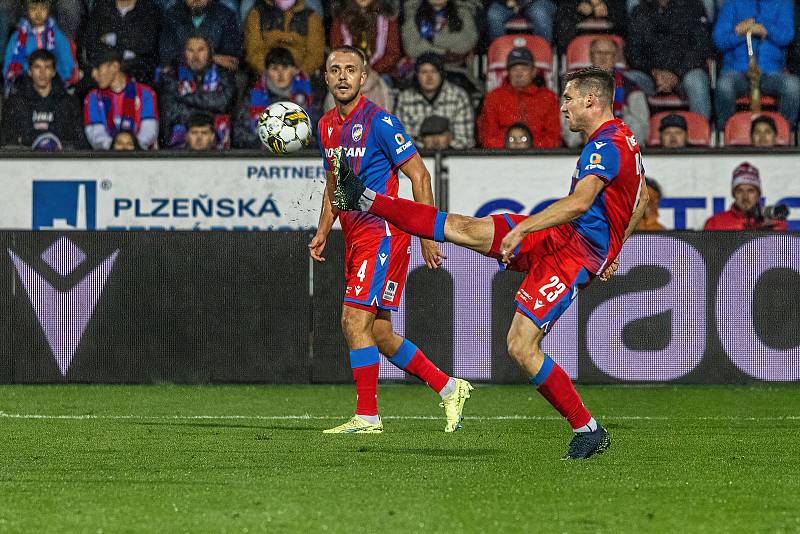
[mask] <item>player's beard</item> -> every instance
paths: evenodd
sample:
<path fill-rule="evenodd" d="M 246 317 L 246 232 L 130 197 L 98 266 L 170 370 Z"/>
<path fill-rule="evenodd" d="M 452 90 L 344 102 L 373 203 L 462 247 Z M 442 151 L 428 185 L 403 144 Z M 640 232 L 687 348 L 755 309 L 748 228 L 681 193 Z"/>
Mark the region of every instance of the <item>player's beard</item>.
<path fill-rule="evenodd" d="M 360 93 L 360 88 L 354 91 L 352 95 L 349 95 L 342 98 L 339 97 L 334 94 L 334 99 L 336 103 L 340 106 L 346 106 L 354 100 L 359 97 Z"/>

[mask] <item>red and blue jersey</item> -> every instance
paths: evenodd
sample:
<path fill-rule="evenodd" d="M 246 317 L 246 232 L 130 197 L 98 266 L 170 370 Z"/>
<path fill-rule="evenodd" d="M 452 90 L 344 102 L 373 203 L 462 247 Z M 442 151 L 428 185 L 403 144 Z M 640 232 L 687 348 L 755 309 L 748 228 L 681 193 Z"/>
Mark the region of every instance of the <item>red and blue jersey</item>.
<path fill-rule="evenodd" d="M 148 86 L 129 79 L 121 92 L 115 92 L 109 88 L 103 89 L 95 88 L 85 97 L 84 114 L 84 125 L 102 124 L 111 135 L 120 130 L 127 130 L 138 133 L 143 119 L 158 119 L 157 99 L 154 90 Z"/>
<path fill-rule="evenodd" d="M 379 106 L 360 95 L 358 105 L 343 119 L 335 107 L 322 116 L 318 124 L 318 136 L 325 170 L 330 171 L 334 148 L 342 146 L 351 167 L 371 190 L 397 197 L 398 189 L 398 169 L 417 153 L 415 146 L 398 119 Z M 346 238 L 353 239 L 390 235 L 401 232 L 380 218 L 367 212 L 341 212 L 339 218 Z"/>
<path fill-rule="evenodd" d="M 582 249 L 584 265 L 593 272 L 598 274 L 619 254 L 626 230 L 640 194 L 641 177 L 644 173 L 638 144 L 629 128 L 619 119 L 612 119 L 601 125 L 589 139 L 582 152 L 572 179 L 570 194 L 574 189 L 577 182 L 589 175 L 597 176 L 606 184 L 587 213 L 569 223 L 582 238 Z"/>

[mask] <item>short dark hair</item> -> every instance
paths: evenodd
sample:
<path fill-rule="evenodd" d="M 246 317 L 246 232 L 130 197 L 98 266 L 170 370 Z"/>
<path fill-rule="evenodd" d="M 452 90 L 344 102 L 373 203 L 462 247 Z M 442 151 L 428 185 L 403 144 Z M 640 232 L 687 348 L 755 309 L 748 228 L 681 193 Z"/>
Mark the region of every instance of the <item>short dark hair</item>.
<path fill-rule="evenodd" d="M 524 131 L 529 137 L 529 138 L 533 136 L 532 135 L 530 128 L 524 123 L 520 122 L 516 122 L 509 126 L 506 131 L 508 133 L 510 130 L 515 129 L 520 129 Z"/>
<path fill-rule="evenodd" d="M 187 122 L 187 132 L 193 128 L 198 127 L 209 127 L 213 132 L 214 128 L 214 120 L 209 114 L 205 113 L 195 113 L 190 116 Z"/>
<path fill-rule="evenodd" d="M 651 178 L 645 177 L 645 181 L 647 186 L 650 187 L 655 190 L 659 197 L 663 197 L 662 189 L 661 188 L 657 181 Z"/>
<path fill-rule="evenodd" d="M 270 50 L 266 56 L 265 61 L 265 68 L 269 68 L 272 65 L 293 66 L 297 67 L 291 51 L 283 47 L 275 47 Z"/>
<path fill-rule="evenodd" d="M 605 105 L 611 106 L 613 102 L 615 87 L 615 78 L 609 71 L 595 67 L 590 67 L 569 73 L 565 75 L 565 84 L 569 82 L 574 82 L 574 86 L 583 94 L 590 92 L 594 92 L 597 97 L 603 101 Z"/>
<path fill-rule="evenodd" d="M 212 44 L 208 36 L 204 33 L 200 31 L 195 29 L 187 36 L 184 42 L 184 50 L 190 40 L 195 39 L 200 39 L 204 41 L 208 47 L 209 51 L 213 53 L 212 48 Z"/>
<path fill-rule="evenodd" d="M 777 134 L 777 127 L 775 122 L 773 118 L 765 115 L 760 115 L 752 119 L 751 126 L 751 130 L 750 135 L 752 136 L 755 130 L 755 127 L 760 123 L 766 124 L 772 129 L 773 133 Z"/>
<path fill-rule="evenodd" d="M 37 49 L 31 53 L 28 57 L 28 64 L 32 66 L 35 61 L 50 61 L 55 67 L 56 61 L 54 54 L 46 49 Z"/>
<path fill-rule="evenodd" d="M 338 47 L 334 48 L 328 53 L 328 59 L 333 53 L 338 52 L 352 53 L 360 57 L 365 68 L 369 60 L 363 50 L 357 47 L 350 45 L 343 45 Z M 326 64 L 327 66 L 327 59 Z"/>
<path fill-rule="evenodd" d="M 114 145 L 118 138 L 122 135 L 129 135 L 132 139 L 134 146 L 134 151 L 141 151 L 142 148 L 134 132 L 130 130 L 126 129 L 123 129 L 116 131 L 113 137 L 111 146 L 113 150 Z"/>

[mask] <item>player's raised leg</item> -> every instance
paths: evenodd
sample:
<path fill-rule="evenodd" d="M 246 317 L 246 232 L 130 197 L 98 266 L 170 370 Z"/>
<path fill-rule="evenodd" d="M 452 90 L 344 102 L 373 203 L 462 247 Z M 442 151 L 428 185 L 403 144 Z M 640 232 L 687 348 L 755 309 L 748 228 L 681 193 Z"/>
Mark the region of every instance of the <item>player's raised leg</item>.
<path fill-rule="evenodd" d="M 424 354 L 414 343 L 396 334 L 392 329 L 389 310 L 379 310 L 373 326 L 373 334 L 379 349 L 382 354 L 388 355 L 388 359 L 393 365 L 418 378 L 424 382 L 442 398 L 441 406 L 445 408 L 446 423 L 445 432 L 453 432 L 461 428 L 461 424 L 464 405 L 470 397 L 470 391 L 474 388 L 465 380 L 451 377 L 442 371 L 432 362 Z"/>
<path fill-rule="evenodd" d="M 342 308 L 342 329 L 350 348 L 350 363 L 356 387 L 357 401 L 355 416 L 343 424 L 322 432 L 327 433 L 380 433 L 384 430 L 378 413 L 377 396 L 379 365 L 379 351 L 372 334 L 372 329 L 375 318 L 375 313 L 346 304 Z"/>
<path fill-rule="evenodd" d="M 610 439 L 604 428 L 594 419 L 586 408 L 566 372 L 548 355 L 542 351 L 541 342 L 545 333 L 524 313 L 516 313 L 507 337 L 509 355 L 531 376 L 530 380 L 540 393 L 568 422 L 575 433 L 565 457 L 567 459 L 585 459 L 596 453 L 601 453 L 610 446 Z"/>

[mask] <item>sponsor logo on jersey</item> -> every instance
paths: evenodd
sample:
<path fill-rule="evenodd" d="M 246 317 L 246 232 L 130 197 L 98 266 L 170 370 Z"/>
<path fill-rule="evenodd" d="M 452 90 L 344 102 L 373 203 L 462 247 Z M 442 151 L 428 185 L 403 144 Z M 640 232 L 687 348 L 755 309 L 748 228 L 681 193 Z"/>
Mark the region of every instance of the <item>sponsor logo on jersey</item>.
<path fill-rule="evenodd" d="M 591 154 L 590 159 L 590 164 L 585 167 L 585 170 L 589 170 L 596 169 L 605 170 L 605 166 L 601 165 L 602 158 L 600 154 L 595 152 Z"/>
<path fill-rule="evenodd" d="M 396 282 L 389 280 L 386 285 L 386 287 L 383 296 L 383 300 L 392 301 L 394 300 L 398 285 Z"/>
<path fill-rule="evenodd" d="M 402 145 L 405 143 L 405 139 L 404 136 L 400 133 L 396 133 L 394 137 L 396 142 L 398 145 Z"/>
<path fill-rule="evenodd" d="M 517 294 L 522 301 L 526 302 L 530 302 L 533 298 L 523 289 L 519 289 L 517 293 Z"/>
<path fill-rule="evenodd" d="M 363 131 L 363 125 L 361 124 L 355 124 L 352 129 L 352 139 L 357 142 L 361 139 Z"/>
<path fill-rule="evenodd" d="M 356 296 L 359 296 L 362 291 L 363 291 L 363 287 L 361 286 L 355 286 L 355 292 Z"/>
<path fill-rule="evenodd" d="M 540 308 L 544 306 L 543 302 L 539 299 L 536 299 L 536 301 L 534 305 L 534 310 L 538 310 Z"/>
<path fill-rule="evenodd" d="M 360 158 L 364 157 L 366 149 L 366 147 L 350 147 L 348 148 L 344 148 L 343 153 L 344 151 L 345 156 L 351 158 L 355 157 Z M 334 148 L 326 148 L 325 153 L 327 158 L 334 158 Z"/>
<path fill-rule="evenodd" d="M 633 150 L 634 147 L 638 145 L 638 144 L 634 136 L 627 136 L 625 137 L 630 149 Z"/>
<path fill-rule="evenodd" d="M 400 154 L 412 146 L 412 141 L 408 141 L 396 149 L 396 154 Z"/>
<path fill-rule="evenodd" d="M 379 258 L 381 265 L 384 265 L 388 257 L 389 256 L 385 253 L 381 253 L 379 256 Z"/>
<path fill-rule="evenodd" d="M 384 116 L 381 120 L 390 126 L 393 126 L 393 123 L 390 117 L 388 116 Z"/>
<path fill-rule="evenodd" d="M 327 131 L 328 138 L 330 138 L 332 133 L 333 128 L 328 126 Z"/>
<path fill-rule="evenodd" d="M 606 142 L 601 142 L 599 141 L 594 143 L 595 145 L 598 150 L 607 144 Z"/>
<path fill-rule="evenodd" d="M 577 285 L 575 286 L 573 286 L 573 290 L 571 298 L 571 300 L 574 300 L 578 294 L 578 289 Z"/>

